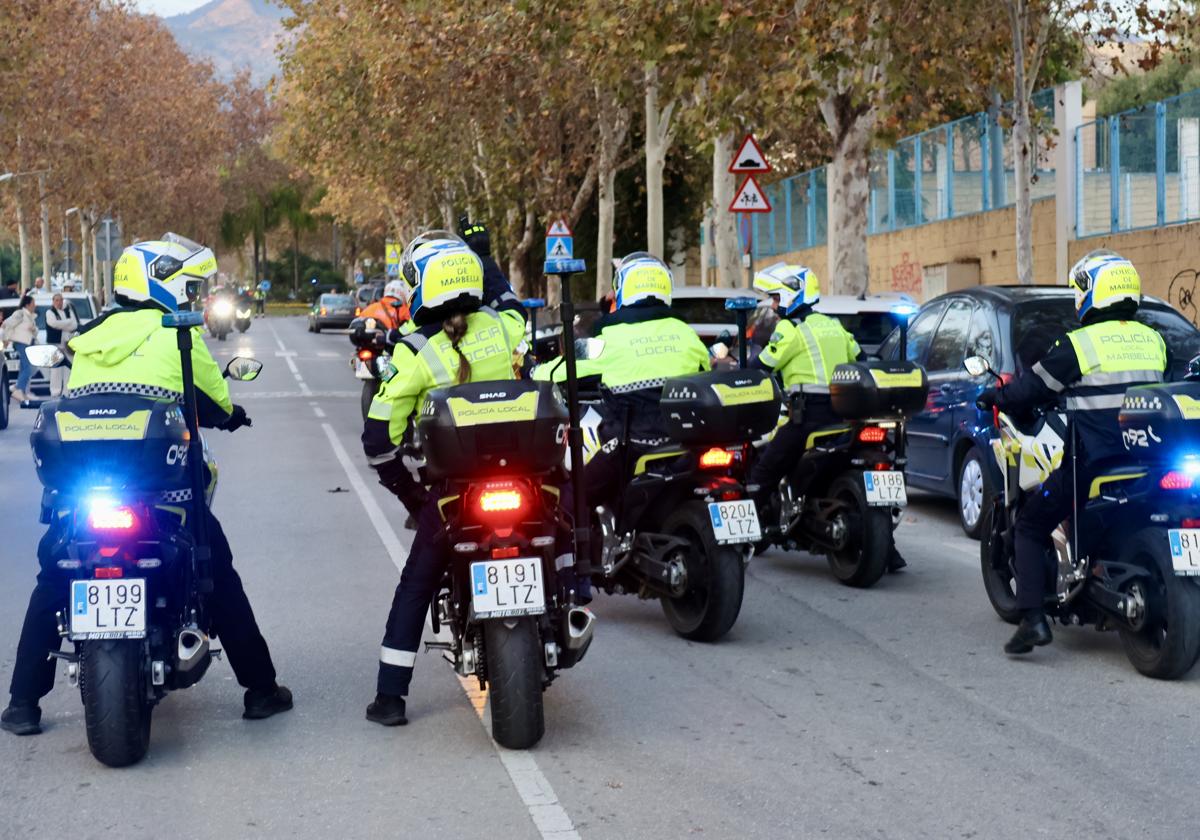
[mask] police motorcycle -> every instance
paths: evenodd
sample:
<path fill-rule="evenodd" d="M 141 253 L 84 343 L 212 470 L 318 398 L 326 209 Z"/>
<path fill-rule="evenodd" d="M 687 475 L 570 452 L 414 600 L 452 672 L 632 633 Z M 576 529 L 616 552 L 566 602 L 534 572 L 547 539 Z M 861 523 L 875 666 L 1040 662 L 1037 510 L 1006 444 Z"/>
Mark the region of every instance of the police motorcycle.
<path fill-rule="evenodd" d="M 187 688 L 200 681 L 218 650 L 212 646 L 207 600 L 212 588 L 206 517 L 195 515 L 195 504 L 211 505 L 218 471 L 199 433 L 191 362 L 192 328 L 203 325 L 201 312 L 181 312 L 164 316 L 163 325 L 177 329 L 184 385 L 183 401 L 127 394 L 93 394 L 43 402 L 30 435 L 37 473 L 44 487 L 41 522 L 57 524 L 57 539 L 51 550 L 69 584 L 69 600 L 58 614 L 59 633 L 73 643 L 74 651 L 53 654 L 66 662 L 69 682 L 81 690 L 89 749 L 101 763 L 115 767 L 136 764 L 148 751 L 153 707 L 170 691 Z M 239 357 L 228 362 L 226 378 L 251 382 L 263 368 L 260 361 Z M 65 360 L 57 347 L 35 346 L 25 351 L 35 366 L 54 367 Z"/>
<path fill-rule="evenodd" d="M 489 690 L 493 737 L 498 744 L 514 750 L 535 746 L 544 733 L 543 693 L 559 672 L 581 661 L 593 638 L 595 615 L 579 603 L 575 589 L 556 568 L 556 541 L 570 530 L 558 504 L 566 439 L 567 409 L 550 383 L 515 380 L 473 383 L 430 391 L 416 422 L 415 442 L 425 459 L 424 478 L 442 491 L 438 503 L 451 556 L 431 610 L 433 631 L 448 630 L 449 642 L 426 642 L 426 649 L 440 649 L 462 678 L 474 677 Z"/>
<path fill-rule="evenodd" d="M 218 289 L 208 303 L 204 313 L 204 320 L 211 336 L 223 342 L 234 329 L 236 310 L 235 301 L 228 291 L 222 289 Z"/>
<path fill-rule="evenodd" d="M 1098 473 L 1091 481 L 1086 499 L 1075 497 L 1075 515 L 1054 530 L 1052 542 L 1057 571 L 1055 592 L 1045 609 L 1063 625 L 1093 625 L 1099 630 L 1117 630 L 1129 662 L 1144 676 L 1173 680 L 1185 675 L 1200 656 L 1200 357 L 1192 360 L 1185 382 L 1135 386 L 1126 391 L 1119 419 L 1128 456 Z M 999 617 L 1015 625 L 1020 619 L 1014 589 L 1014 525 L 1024 502 L 1055 469 L 1075 469 L 1074 463 L 1062 463 L 1074 428 L 1065 413 L 1055 410 L 1038 411 L 1032 418 L 1016 418 L 996 409 L 997 437 L 992 440 L 993 453 L 1005 477 L 1004 486 L 984 515 L 981 546 L 981 569 L 988 598 Z M 996 375 L 984 357 L 970 357 L 963 364 L 972 376 Z"/>
<path fill-rule="evenodd" d="M 361 385 L 360 407 L 363 420 L 366 420 L 372 401 L 379 390 L 384 374 L 390 372 L 392 347 L 388 344 L 385 331 L 380 328 L 374 318 L 356 318 L 351 322 L 349 336 L 355 351 L 350 360 L 350 366 Z"/>
<path fill-rule="evenodd" d="M 242 296 L 239 296 L 235 303 L 234 320 L 234 326 L 239 333 L 243 333 L 247 332 L 253 319 L 254 311 L 253 301 Z"/>

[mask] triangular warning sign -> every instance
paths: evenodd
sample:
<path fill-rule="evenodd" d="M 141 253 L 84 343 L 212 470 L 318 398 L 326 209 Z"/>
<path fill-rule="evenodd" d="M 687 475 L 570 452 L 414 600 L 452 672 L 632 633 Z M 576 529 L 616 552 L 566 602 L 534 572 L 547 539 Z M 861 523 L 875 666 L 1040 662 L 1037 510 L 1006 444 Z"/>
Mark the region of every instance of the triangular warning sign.
<path fill-rule="evenodd" d="M 572 258 L 572 249 L 568 248 L 565 240 L 561 238 L 553 240 L 547 256 L 550 258 Z"/>
<path fill-rule="evenodd" d="M 759 185 L 753 175 L 748 175 L 742 184 L 729 207 L 730 212 L 754 213 L 759 212 L 770 212 L 772 208 L 769 201 Z"/>
<path fill-rule="evenodd" d="M 770 166 L 752 134 L 748 134 L 745 138 L 729 167 L 728 171 L 734 173 L 759 173 L 772 171 Z"/>
<path fill-rule="evenodd" d="M 547 236 L 571 236 L 572 232 L 571 231 L 563 219 L 558 219 L 552 223 L 547 233 Z"/>

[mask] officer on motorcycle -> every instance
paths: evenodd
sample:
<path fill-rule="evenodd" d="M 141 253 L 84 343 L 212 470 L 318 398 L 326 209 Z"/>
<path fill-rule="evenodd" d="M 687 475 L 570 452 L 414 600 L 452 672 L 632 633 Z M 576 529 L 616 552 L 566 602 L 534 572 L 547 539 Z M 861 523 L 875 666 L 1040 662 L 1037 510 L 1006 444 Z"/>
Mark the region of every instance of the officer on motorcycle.
<path fill-rule="evenodd" d="M 407 724 L 405 703 L 426 614 L 439 583 L 446 554 L 437 500 L 414 478 L 401 456 L 413 418 L 431 389 L 475 382 L 514 379 L 512 359 L 526 332 L 524 311 L 498 268 L 485 272 L 485 262 L 454 234 L 436 230 L 410 241 L 402 257 L 402 272 L 414 289 L 410 304 L 416 331 L 397 340 L 391 371 L 371 405 L 362 436 L 365 454 L 383 486 L 398 496 L 417 520 L 416 534 L 391 607 L 380 652 L 376 699 L 367 707 L 366 719 L 388 726 Z"/>
<path fill-rule="evenodd" d="M 96 393 L 128 393 L 179 398 L 182 391 L 182 374 L 175 330 L 161 326 L 162 313 L 191 308 L 203 283 L 218 274 L 214 252 L 169 233 L 163 241 L 141 242 L 126 248 L 114 267 L 113 293 L 118 305 L 84 327 L 68 344 L 75 354 L 64 400 Z M 237 572 L 233 569 L 231 549 L 217 519 L 209 511 L 213 589 L 211 604 L 213 634 L 220 637 L 239 683 L 245 688 L 243 718 L 262 719 L 292 708 L 292 693 L 277 683 L 274 666 Z M 52 522 L 37 550 L 41 569 L 31 596 L 18 645 L 10 689 L 11 702 L 0 718 L 0 728 L 18 735 L 39 734 L 41 713 L 38 702 L 53 687 L 55 660 L 47 656 L 61 645 L 55 614 L 68 602 L 67 586 L 51 553 L 64 523 Z M 204 343 L 196 340 L 192 353 L 200 425 L 230 431 L 251 423 L 243 407 L 231 404 L 227 383 Z"/>
<path fill-rule="evenodd" d="M 409 294 L 409 289 L 405 281 L 398 279 L 390 281 L 386 284 L 381 298 L 364 309 L 360 315 L 363 319 L 374 318 L 379 328 L 388 331 L 399 328 L 410 321 L 410 312 L 408 304 Z"/>
<path fill-rule="evenodd" d="M 1101 462 L 1126 455 L 1117 419 L 1125 391 L 1130 386 L 1163 381 L 1169 363 L 1165 341 L 1154 329 L 1132 320 L 1141 301 L 1141 280 L 1133 264 L 1112 251 L 1101 250 L 1087 254 L 1072 267 L 1068 280 L 1082 326 L 1059 340 L 1031 369 L 1004 387 L 983 392 L 976 403 L 983 409 L 995 407 L 1012 414 L 1060 401 L 1073 421 L 1073 447 L 1069 442 L 1062 462 L 1074 464 L 1075 486 L 1067 469 L 1055 470 L 1021 510 L 1014 527 L 1016 601 L 1022 615 L 1019 627 L 1003 650 L 1010 655 L 1025 654 L 1053 640 L 1044 609 L 1044 599 L 1055 590 L 1056 571 L 1050 550 L 1050 537 L 1055 528 L 1072 514 L 1076 488 L 1087 488 Z"/>

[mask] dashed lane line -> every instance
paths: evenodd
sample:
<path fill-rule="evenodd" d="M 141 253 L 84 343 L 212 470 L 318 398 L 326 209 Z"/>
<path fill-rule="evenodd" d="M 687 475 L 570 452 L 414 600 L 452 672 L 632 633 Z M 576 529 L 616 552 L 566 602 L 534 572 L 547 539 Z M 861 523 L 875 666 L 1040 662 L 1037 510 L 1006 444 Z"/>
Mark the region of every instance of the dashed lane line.
<path fill-rule="evenodd" d="M 527 810 L 536 829 L 544 840 L 580 840 L 580 836 L 549 782 L 539 767 L 533 754 L 526 751 L 509 751 L 492 742 L 501 762 Z M 322 423 L 322 427 L 335 454 L 394 565 L 402 572 L 405 561 L 404 546 L 365 483 L 330 424 Z M 491 740 L 491 733 L 487 717 L 484 713 L 488 694 L 478 689 L 477 684 L 460 677 L 460 683 Z"/>

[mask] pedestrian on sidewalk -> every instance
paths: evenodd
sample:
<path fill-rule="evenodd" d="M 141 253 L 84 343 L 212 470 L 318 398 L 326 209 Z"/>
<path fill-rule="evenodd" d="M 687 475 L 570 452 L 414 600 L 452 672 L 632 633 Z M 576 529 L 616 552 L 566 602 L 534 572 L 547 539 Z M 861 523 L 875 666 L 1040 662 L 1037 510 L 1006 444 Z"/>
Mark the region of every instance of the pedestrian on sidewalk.
<path fill-rule="evenodd" d="M 67 345 L 78 329 L 78 318 L 71 304 L 65 302 L 62 293 L 55 293 L 52 299 L 51 307 L 46 314 L 46 339 L 47 343 L 58 347 L 69 360 L 72 354 Z M 50 369 L 50 394 L 51 398 L 61 396 L 69 374 L 69 369 L 65 364 Z"/>
<path fill-rule="evenodd" d="M 36 342 L 37 333 L 36 310 L 33 296 L 29 293 L 21 297 L 17 309 L 4 320 L 2 334 L 4 341 L 13 343 L 19 359 L 19 375 L 11 396 L 22 402 L 28 399 L 27 389 L 34 368 L 25 355 L 25 349 Z"/>

